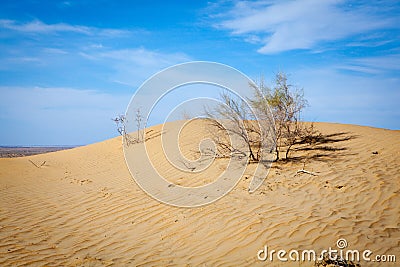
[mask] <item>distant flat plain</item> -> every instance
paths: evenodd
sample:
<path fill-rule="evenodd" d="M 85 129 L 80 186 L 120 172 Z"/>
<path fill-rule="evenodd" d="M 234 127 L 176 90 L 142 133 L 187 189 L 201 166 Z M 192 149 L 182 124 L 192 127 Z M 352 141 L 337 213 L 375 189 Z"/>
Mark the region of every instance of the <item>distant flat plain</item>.
<path fill-rule="evenodd" d="M 52 152 L 68 149 L 76 147 L 77 146 L 39 146 L 30 147 L 28 146 L 0 146 L 0 158 L 9 158 L 27 156 Z"/>

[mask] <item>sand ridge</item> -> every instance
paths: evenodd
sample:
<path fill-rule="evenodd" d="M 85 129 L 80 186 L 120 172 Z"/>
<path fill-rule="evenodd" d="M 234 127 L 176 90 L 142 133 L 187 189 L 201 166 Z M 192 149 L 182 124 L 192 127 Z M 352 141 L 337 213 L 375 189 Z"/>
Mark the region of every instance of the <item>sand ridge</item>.
<path fill-rule="evenodd" d="M 265 245 L 273 249 L 324 249 L 335 246 L 337 239 L 345 237 L 351 249 L 368 249 L 377 254 L 395 254 L 400 261 L 400 131 L 396 131 L 342 124 L 317 123 L 316 127 L 323 133 L 330 136 L 329 142 L 316 150 L 294 152 L 298 160 L 274 164 L 262 186 L 252 195 L 247 191 L 252 171 L 250 166 L 232 192 L 216 202 L 200 208 L 178 208 L 159 203 L 141 190 L 131 177 L 124 160 L 120 137 L 84 147 L 21 158 L 0 159 L 0 266 L 30 265 L 35 266 L 247 266 L 312 266 L 311 262 L 261 262 L 257 260 L 257 252 Z M 154 138 L 146 142 L 155 149 L 155 163 L 176 183 L 198 184 L 197 175 L 188 180 L 166 164 L 162 153 L 156 153 L 160 143 L 160 125 L 147 129 L 154 132 Z M 186 153 L 198 145 L 189 139 L 202 134 L 196 127 L 185 132 L 182 140 Z M 396 266 L 396 264 L 371 263 L 366 266 Z M 296 172 L 303 167 L 318 176 Z M 207 171 L 217 171 L 222 162 Z"/>

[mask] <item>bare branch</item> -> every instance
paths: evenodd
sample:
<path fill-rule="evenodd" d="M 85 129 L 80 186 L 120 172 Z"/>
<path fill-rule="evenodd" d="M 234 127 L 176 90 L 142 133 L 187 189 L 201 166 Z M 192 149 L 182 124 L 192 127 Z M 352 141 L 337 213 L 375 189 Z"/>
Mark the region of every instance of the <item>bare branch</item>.
<path fill-rule="evenodd" d="M 144 130 L 140 128 L 142 128 L 142 124 L 143 118 L 141 114 L 140 108 L 138 108 L 135 114 L 135 119 L 137 131 L 137 134 L 136 138 L 132 137 L 127 131 L 126 129 L 126 125 L 128 121 L 125 115 L 119 115 L 113 119 L 112 119 L 116 124 L 118 133 L 123 137 L 124 143 L 128 146 L 129 146 L 136 143 L 144 142 Z"/>

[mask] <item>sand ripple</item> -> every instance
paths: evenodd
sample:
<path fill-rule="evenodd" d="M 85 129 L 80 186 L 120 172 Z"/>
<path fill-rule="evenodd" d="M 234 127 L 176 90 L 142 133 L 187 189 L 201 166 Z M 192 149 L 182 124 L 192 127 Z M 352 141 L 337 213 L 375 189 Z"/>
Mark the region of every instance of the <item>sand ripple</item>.
<path fill-rule="evenodd" d="M 240 266 L 267 265 L 258 261 L 256 253 L 266 245 L 273 249 L 324 249 L 336 246 L 337 239 L 345 237 L 351 249 L 369 249 L 378 254 L 395 254 L 400 259 L 400 132 L 356 126 L 320 123 L 316 126 L 326 134 L 345 132 L 344 136 L 356 136 L 347 140 L 335 142 L 333 146 L 347 149 L 328 152 L 308 161 L 305 168 L 319 174 L 315 176 L 295 172 L 303 167 L 302 161 L 275 164 L 263 185 L 253 194 L 248 194 L 247 190 L 250 179 L 245 175 L 233 191 L 219 201 L 204 207 L 190 209 L 173 207 L 161 204 L 145 194 L 133 181 L 126 167 L 121 149 L 121 140 L 117 138 L 96 144 L 64 151 L 13 159 L 0 159 L 0 266 L 175 266 Z M 158 166 L 170 175 L 171 181 L 199 185 L 199 176 L 191 176 L 189 180 L 179 176 L 167 165 L 160 152 Z M 311 266 L 309 262 L 288 264 L 268 262 L 268 266 Z M 47 163 L 39 168 L 33 166 L 28 160 Z M 157 147 L 160 137 L 156 135 L 151 141 Z M 222 165 L 218 165 L 206 171 L 217 171 Z M 191 143 L 186 141 L 187 151 L 192 151 Z M 152 130 L 156 134 L 159 129 L 155 126 Z M 392 265 L 376 264 L 380 266 L 396 266 Z M 192 133 L 197 136 L 198 130 Z"/>

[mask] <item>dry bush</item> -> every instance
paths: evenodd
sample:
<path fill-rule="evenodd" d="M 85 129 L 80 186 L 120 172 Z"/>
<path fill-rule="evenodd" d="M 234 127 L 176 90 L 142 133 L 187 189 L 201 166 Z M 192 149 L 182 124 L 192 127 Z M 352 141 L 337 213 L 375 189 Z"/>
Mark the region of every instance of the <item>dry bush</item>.
<path fill-rule="evenodd" d="M 123 137 L 124 143 L 128 146 L 129 146 L 136 143 L 140 143 L 144 141 L 144 135 L 143 137 L 144 131 L 140 128 L 142 128 L 143 117 L 139 108 L 138 108 L 135 114 L 136 130 L 137 130 L 136 134 L 136 138 L 129 134 L 126 129 L 127 119 L 125 115 L 119 115 L 113 119 L 112 119 L 116 124 L 118 133 Z"/>
<path fill-rule="evenodd" d="M 222 157 L 225 157 L 234 155 L 245 156 L 247 155 L 251 161 L 257 162 L 261 160 L 264 152 L 271 144 L 267 142 L 268 136 L 273 133 L 271 127 L 266 127 L 264 129 L 254 111 L 247 101 L 239 97 L 235 97 L 227 92 L 221 93 L 221 103 L 211 110 L 206 110 L 206 117 L 209 121 L 209 129 L 213 140 L 217 147 L 217 154 Z M 231 141 L 236 138 L 239 142 Z M 264 126 L 267 126 L 271 124 L 264 124 Z"/>
<path fill-rule="evenodd" d="M 262 153 L 271 148 L 275 150 L 275 161 L 279 160 L 281 151 L 285 153 L 285 158 L 289 159 L 289 154 L 293 146 L 299 144 L 305 144 L 313 140 L 317 133 L 312 124 L 308 126 L 301 121 L 301 112 L 307 105 L 307 101 L 304 97 L 303 89 L 293 86 L 288 83 L 287 74 L 280 72 L 276 74 L 274 86 L 272 88 L 265 85 L 263 78 L 258 85 L 254 84 L 249 84 L 254 93 L 252 97 L 245 100 L 227 93 L 221 94 L 221 103 L 212 110 L 206 110 L 206 117 L 210 120 L 211 128 L 214 133 L 214 141 L 218 147 L 219 152 L 227 154 L 232 153 L 237 153 L 248 154 L 251 161 L 260 161 Z M 222 137 L 221 132 L 226 130 L 229 135 L 237 136 L 246 144 L 246 148 L 240 147 L 233 147 L 227 138 Z"/>
<path fill-rule="evenodd" d="M 275 125 L 275 137 L 276 147 L 275 145 L 276 160 L 280 160 L 280 153 L 282 150 L 285 154 L 285 158 L 288 159 L 290 151 L 294 145 L 307 143 L 307 141 L 313 139 L 313 136 L 318 134 L 313 125 L 307 126 L 305 123 L 301 122 L 301 113 L 308 103 L 304 96 L 304 92 L 302 88 L 296 87 L 288 83 L 288 79 L 286 73 L 280 72 L 275 75 L 275 83 L 272 88 L 265 85 L 265 84 L 262 78 L 258 85 L 251 85 L 254 92 L 254 97 L 248 100 L 256 111 L 261 114 L 265 113 L 264 117 L 269 118 L 267 122 Z M 267 116 L 272 113 L 272 119 Z"/>

